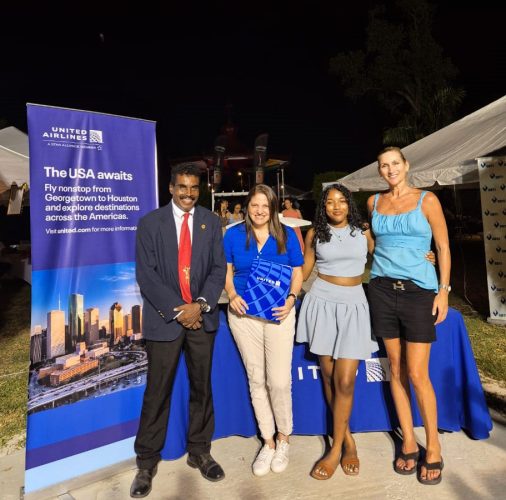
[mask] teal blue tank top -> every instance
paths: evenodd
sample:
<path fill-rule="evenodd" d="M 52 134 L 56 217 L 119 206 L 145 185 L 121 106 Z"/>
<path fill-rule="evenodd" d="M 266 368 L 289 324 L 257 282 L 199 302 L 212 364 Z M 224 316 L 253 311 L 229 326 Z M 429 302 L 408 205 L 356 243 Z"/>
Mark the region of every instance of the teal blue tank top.
<path fill-rule="evenodd" d="M 434 267 L 425 257 L 431 246 L 432 232 L 429 224 L 421 209 L 422 201 L 427 192 L 422 190 L 416 209 L 396 215 L 388 215 L 377 213 L 376 206 L 379 194 L 375 195 L 372 217 L 372 229 L 376 238 L 374 256 L 371 271 L 371 278 L 378 277 L 387 277 L 412 281 L 420 287 L 438 292 L 438 285 L 436 272 Z"/>

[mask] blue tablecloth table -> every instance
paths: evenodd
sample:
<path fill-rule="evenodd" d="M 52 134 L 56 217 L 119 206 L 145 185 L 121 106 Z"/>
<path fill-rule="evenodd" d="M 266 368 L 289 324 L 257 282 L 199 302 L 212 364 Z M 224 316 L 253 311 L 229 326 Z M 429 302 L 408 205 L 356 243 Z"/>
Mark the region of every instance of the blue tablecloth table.
<path fill-rule="evenodd" d="M 462 316 L 458 311 L 450 308 L 447 319 L 437 327 L 437 341 L 433 343 L 429 368 L 437 399 L 439 428 L 446 431 L 459 431 L 464 428 L 475 440 L 488 438 L 492 425 L 467 332 Z M 223 310 L 215 346 L 212 379 L 216 426 L 214 439 L 233 435 L 252 436 L 258 432 L 250 400 L 246 374 Z M 350 423 L 351 432 L 388 431 L 399 427 L 388 383 L 388 365 L 383 345 L 381 350 L 370 359 L 360 363 L 357 375 L 354 402 Z M 317 357 L 310 353 L 306 344 L 295 344 L 292 361 L 294 434 L 309 435 L 322 435 L 331 432 L 331 420 L 324 399 Z M 185 454 L 188 408 L 189 387 L 183 358 L 179 367 L 174 389 L 168 435 L 162 457 L 168 459 L 176 458 Z M 412 403 L 415 427 L 423 425 L 414 397 Z"/>

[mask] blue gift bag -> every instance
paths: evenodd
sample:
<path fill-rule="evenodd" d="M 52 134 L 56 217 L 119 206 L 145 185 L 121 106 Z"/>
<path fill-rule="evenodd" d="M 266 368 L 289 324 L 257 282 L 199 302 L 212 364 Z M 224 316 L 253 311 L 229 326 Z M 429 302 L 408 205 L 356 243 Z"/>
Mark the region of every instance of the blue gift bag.
<path fill-rule="evenodd" d="M 246 290 L 242 297 L 247 303 L 249 307 L 247 315 L 259 317 L 274 322 L 279 323 L 272 314 L 272 308 L 284 305 L 290 286 L 293 267 L 258 258 L 253 262 L 247 282 Z"/>

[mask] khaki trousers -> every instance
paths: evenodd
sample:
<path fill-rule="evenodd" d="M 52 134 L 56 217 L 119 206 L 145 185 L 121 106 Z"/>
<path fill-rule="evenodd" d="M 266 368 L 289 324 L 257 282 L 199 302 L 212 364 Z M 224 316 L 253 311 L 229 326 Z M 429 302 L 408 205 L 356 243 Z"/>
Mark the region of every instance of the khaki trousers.
<path fill-rule="evenodd" d="M 277 431 L 288 436 L 292 433 L 293 421 L 292 415 L 291 372 L 293 346 L 295 331 L 295 308 L 292 309 L 287 318 L 278 325 L 263 320 L 245 316 L 238 316 L 229 309 L 228 315 L 229 325 L 245 366 L 248 378 L 252 403 L 261 435 L 265 439 L 272 439 L 277 427 Z"/>

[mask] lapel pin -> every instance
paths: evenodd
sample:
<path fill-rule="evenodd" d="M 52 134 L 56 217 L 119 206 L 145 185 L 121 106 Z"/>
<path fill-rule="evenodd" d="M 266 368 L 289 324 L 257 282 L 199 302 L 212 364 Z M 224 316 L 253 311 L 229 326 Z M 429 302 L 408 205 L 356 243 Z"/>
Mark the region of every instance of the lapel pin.
<path fill-rule="evenodd" d="M 202 224 L 201 227 L 202 230 L 205 230 L 206 229 L 206 225 L 204 224 Z"/>

